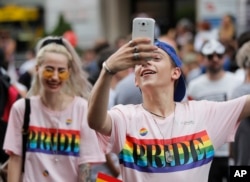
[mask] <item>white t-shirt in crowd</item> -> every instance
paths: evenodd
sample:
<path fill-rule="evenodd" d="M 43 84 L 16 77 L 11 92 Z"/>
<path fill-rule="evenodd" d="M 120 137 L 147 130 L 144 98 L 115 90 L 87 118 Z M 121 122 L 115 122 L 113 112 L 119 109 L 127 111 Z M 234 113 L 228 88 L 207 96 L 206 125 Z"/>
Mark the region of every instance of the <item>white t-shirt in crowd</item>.
<path fill-rule="evenodd" d="M 226 102 L 196 101 L 191 101 L 180 103 L 176 103 L 175 113 L 173 113 L 163 120 L 154 118 L 152 114 L 143 109 L 142 105 L 118 105 L 114 107 L 108 112 L 111 117 L 112 123 L 112 130 L 110 138 L 99 133 L 97 135 L 101 146 L 105 152 L 113 152 L 118 154 L 121 168 L 122 179 L 125 181 L 134 181 L 138 182 L 151 181 L 168 181 L 181 182 L 187 180 L 197 182 L 207 182 L 209 169 L 214 155 L 214 151 L 225 143 L 233 140 L 235 131 L 237 128 L 237 121 L 245 103 L 247 97 L 242 97 L 237 99 Z M 173 159 L 170 163 L 166 162 L 166 150 L 173 154 Z"/>

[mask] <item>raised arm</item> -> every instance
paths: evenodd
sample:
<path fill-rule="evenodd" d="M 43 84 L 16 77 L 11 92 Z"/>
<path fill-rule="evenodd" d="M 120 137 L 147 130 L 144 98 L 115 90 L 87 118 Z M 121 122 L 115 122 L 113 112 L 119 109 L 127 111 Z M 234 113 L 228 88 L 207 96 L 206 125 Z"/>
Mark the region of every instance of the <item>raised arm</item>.
<path fill-rule="evenodd" d="M 88 109 L 88 119 L 89 125 L 92 129 L 96 130 L 101 133 L 106 135 L 110 135 L 111 131 L 111 120 L 108 116 L 107 114 L 109 95 L 110 85 L 112 77 L 113 76 L 103 69 L 102 68 L 101 74 L 100 72 L 99 78 L 95 84 L 92 91 L 91 96 L 88 103 L 89 104 Z"/>
<path fill-rule="evenodd" d="M 146 38 L 138 38 L 124 45 L 117 51 L 106 60 L 102 70 L 97 81 L 94 86 L 89 99 L 88 112 L 88 121 L 90 127 L 105 135 L 110 135 L 112 128 L 111 119 L 107 113 L 109 96 L 110 85 L 112 77 L 112 74 L 135 66 L 136 65 L 140 65 L 147 64 L 147 57 L 157 57 L 158 55 L 152 52 L 158 48 L 154 45 L 150 45 L 150 40 Z"/>

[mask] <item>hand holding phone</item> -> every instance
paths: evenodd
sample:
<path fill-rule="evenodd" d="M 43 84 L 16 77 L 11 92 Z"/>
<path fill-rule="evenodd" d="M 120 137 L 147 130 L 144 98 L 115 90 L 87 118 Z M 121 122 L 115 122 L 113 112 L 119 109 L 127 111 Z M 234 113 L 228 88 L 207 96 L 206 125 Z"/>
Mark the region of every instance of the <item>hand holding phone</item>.
<path fill-rule="evenodd" d="M 155 24 L 155 20 L 151 18 L 136 18 L 133 20 L 132 31 L 132 40 L 139 37 L 145 37 L 150 38 L 152 45 L 154 42 L 154 38 Z"/>

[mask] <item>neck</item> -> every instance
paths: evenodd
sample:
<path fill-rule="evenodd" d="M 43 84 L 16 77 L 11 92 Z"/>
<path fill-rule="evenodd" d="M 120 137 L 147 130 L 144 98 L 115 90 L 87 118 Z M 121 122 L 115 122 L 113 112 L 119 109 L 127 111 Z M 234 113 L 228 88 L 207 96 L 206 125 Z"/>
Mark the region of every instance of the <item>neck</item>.
<path fill-rule="evenodd" d="M 171 103 L 167 104 L 151 104 L 149 105 L 145 103 L 142 104 L 142 106 L 145 110 L 153 115 L 163 119 L 167 117 L 172 113 L 174 112 L 175 108 L 175 103 L 173 100 Z"/>
<path fill-rule="evenodd" d="M 163 89 L 150 89 L 150 91 L 144 90 L 142 90 L 143 102 L 143 106 L 145 109 L 146 110 L 160 116 L 165 117 L 169 115 L 169 114 L 173 112 L 175 103 L 173 100 L 174 95 L 173 97 L 174 90 L 173 92 L 173 87 L 167 87 L 169 88 L 164 87 Z"/>
<path fill-rule="evenodd" d="M 59 94 L 57 93 L 56 95 L 52 94 L 53 95 L 49 94 L 45 94 L 41 96 L 41 100 L 44 106 L 45 106 L 50 109 L 55 111 L 59 111 L 64 110 L 73 99 L 74 97 L 69 96 L 64 94 Z"/>
<path fill-rule="evenodd" d="M 209 72 L 207 73 L 210 80 L 218 80 L 222 78 L 224 76 L 225 72 L 224 70 L 221 70 L 215 73 Z"/>

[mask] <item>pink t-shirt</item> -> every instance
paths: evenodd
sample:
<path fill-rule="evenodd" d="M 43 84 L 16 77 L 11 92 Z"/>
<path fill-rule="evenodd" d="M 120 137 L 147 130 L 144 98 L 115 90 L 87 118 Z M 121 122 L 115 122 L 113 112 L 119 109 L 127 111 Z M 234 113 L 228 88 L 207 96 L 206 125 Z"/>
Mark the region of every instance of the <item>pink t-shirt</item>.
<path fill-rule="evenodd" d="M 119 155 L 122 177 L 123 181 L 134 181 L 138 182 L 149 181 L 169 181 L 180 182 L 188 180 L 194 182 L 207 182 L 209 169 L 214 155 L 214 151 L 226 142 L 233 140 L 235 132 L 238 126 L 237 121 L 245 103 L 247 97 L 243 97 L 226 102 L 196 101 L 192 101 L 181 103 L 176 103 L 175 114 L 173 113 L 165 119 L 158 119 L 148 112 L 143 109 L 142 105 L 118 105 L 109 111 L 112 121 L 112 132 L 110 137 L 105 136 L 98 134 L 100 144 L 105 152 L 113 151 Z M 168 150 L 173 155 L 173 159 L 170 163 L 166 162 L 166 153 Z"/>
<path fill-rule="evenodd" d="M 30 101 L 31 105 L 31 109 L 29 131 L 30 131 L 27 143 L 27 148 L 25 165 L 24 182 L 45 181 L 61 181 L 59 182 L 77 181 L 78 171 L 78 165 L 84 163 L 90 163 L 105 162 L 105 155 L 98 146 L 98 142 L 95 131 L 89 128 L 87 121 L 87 101 L 84 99 L 76 96 L 72 103 L 63 111 L 52 111 L 45 107 L 41 102 L 40 97 L 31 97 Z M 12 107 L 4 145 L 4 149 L 9 153 L 13 153 L 22 156 L 22 130 L 24 111 L 24 99 L 19 99 Z"/>

